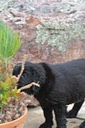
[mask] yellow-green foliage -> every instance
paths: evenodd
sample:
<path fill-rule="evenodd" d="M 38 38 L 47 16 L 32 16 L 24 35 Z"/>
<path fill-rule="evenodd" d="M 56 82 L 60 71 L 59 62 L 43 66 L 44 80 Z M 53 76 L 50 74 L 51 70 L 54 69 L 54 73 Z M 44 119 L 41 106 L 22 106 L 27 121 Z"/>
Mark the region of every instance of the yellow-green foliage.
<path fill-rule="evenodd" d="M 11 99 L 14 98 L 18 98 L 19 94 L 18 89 L 16 87 L 16 82 L 17 84 L 16 78 L 13 77 L 15 76 L 10 76 L 10 75 L 6 77 L 4 74 L 2 78 L 0 81 L 0 109 L 3 109 L 5 105 L 6 106 L 10 101 L 11 103 Z M 0 76 L 1 78 L 1 73 Z"/>

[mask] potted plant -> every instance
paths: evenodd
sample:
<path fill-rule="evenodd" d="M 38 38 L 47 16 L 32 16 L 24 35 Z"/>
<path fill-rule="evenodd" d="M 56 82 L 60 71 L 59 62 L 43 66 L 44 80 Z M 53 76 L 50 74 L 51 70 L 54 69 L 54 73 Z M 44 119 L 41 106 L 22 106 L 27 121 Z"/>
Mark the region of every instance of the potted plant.
<path fill-rule="evenodd" d="M 21 95 L 20 90 L 18 90 L 16 85 L 20 76 L 19 75 L 17 79 L 15 76 L 12 76 L 11 71 L 13 65 L 11 60 L 18 50 L 19 50 L 20 46 L 20 39 L 18 35 L 18 33 L 13 32 L 13 30 L 6 24 L 2 21 L 0 21 L 0 128 L 22 128 L 25 120 L 24 118 L 26 118 L 27 114 L 27 109 L 25 105 L 21 101 Z"/>

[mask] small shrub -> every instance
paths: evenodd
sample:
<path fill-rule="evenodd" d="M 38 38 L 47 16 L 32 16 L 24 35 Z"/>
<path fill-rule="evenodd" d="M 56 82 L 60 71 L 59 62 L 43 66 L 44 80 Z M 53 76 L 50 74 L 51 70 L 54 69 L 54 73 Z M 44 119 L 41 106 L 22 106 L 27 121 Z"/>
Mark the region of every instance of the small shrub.
<path fill-rule="evenodd" d="M 18 94 L 19 92 L 17 88 L 16 89 L 17 79 L 15 76 L 12 76 L 11 71 L 11 67 L 12 69 L 13 65 L 11 61 L 11 59 L 16 53 L 19 50 L 20 46 L 20 39 L 17 33 L 14 33 L 12 29 L 6 24 L 2 21 L 0 21 L 0 109 L 2 109 L 8 104 L 9 104 L 10 101 L 11 103 L 12 98 L 16 98 L 14 99 L 18 98 Z"/>

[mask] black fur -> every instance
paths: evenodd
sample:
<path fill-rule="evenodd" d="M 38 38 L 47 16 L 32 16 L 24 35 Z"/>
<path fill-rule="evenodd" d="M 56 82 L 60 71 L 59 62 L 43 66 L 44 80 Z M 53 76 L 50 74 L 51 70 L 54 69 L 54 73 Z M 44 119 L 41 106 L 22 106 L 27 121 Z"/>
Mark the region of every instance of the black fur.
<path fill-rule="evenodd" d="M 25 68 L 22 74 L 18 83 L 18 88 L 19 88 L 26 85 L 26 84 L 30 84 L 32 82 L 39 82 L 40 84 L 40 89 L 39 87 L 35 87 L 34 85 L 29 89 L 23 90 L 27 93 L 30 94 L 34 94 L 34 95 L 40 103 L 41 107 L 42 107 L 45 119 L 45 122 L 38 128 L 52 128 L 53 122 L 52 110 L 53 111 L 54 111 L 56 119 L 57 127 L 58 128 L 66 128 L 66 105 L 68 105 L 72 103 L 76 103 L 75 104 L 72 110 L 68 113 L 67 112 L 67 117 L 74 117 L 76 116 L 78 111 L 82 105 L 84 101 L 85 93 L 85 59 L 77 59 L 79 60 L 74 60 L 66 63 L 60 64 L 55 64 L 55 65 L 44 63 L 35 63 L 35 64 L 28 62 L 25 63 Z M 20 72 L 21 67 L 21 63 L 14 67 L 13 74 L 17 76 Z M 85 121 L 81 126 L 81 128 L 84 128 L 85 126 Z"/>

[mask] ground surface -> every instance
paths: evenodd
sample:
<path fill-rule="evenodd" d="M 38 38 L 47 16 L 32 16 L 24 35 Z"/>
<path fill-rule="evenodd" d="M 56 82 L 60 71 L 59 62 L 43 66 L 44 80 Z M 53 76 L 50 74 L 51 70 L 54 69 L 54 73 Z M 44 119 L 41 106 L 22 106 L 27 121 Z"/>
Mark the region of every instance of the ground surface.
<path fill-rule="evenodd" d="M 34 108 L 28 109 L 28 116 L 26 121 L 25 124 L 24 128 L 38 128 L 40 124 L 44 122 L 43 114 L 41 108 L 39 107 Z M 85 109 L 85 105 L 84 104 L 81 110 L 80 110 L 78 115 L 77 118 L 69 119 L 68 118 L 67 124 L 68 128 L 79 128 L 79 125 L 84 121 L 85 117 L 84 114 L 85 116 L 84 112 L 85 113 L 84 109 L 85 111 L 84 107 Z M 55 121 L 54 119 L 54 124 L 53 128 L 57 127 L 56 126 Z M 69 107 L 69 110 L 72 106 L 71 104 Z"/>

